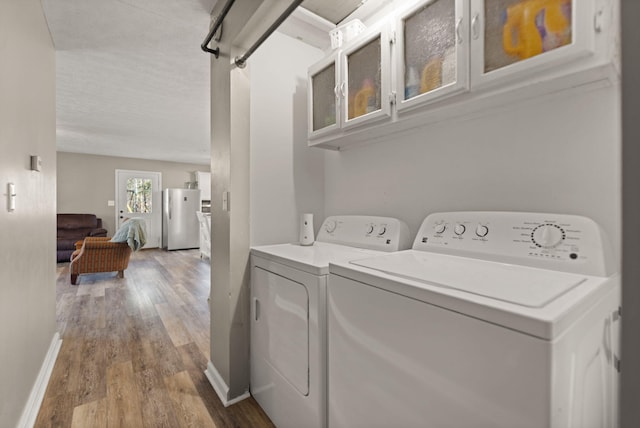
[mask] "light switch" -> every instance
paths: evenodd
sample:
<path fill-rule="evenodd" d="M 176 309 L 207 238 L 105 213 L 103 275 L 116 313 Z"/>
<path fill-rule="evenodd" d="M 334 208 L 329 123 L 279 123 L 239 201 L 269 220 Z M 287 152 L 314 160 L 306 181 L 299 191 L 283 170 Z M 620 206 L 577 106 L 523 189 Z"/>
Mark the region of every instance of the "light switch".
<path fill-rule="evenodd" d="M 7 190 L 8 202 L 8 206 L 7 208 L 9 212 L 10 212 L 14 211 L 16 206 L 15 203 L 16 196 L 15 185 L 14 183 L 8 183 Z"/>
<path fill-rule="evenodd" d="M 111 207 L 115 206 L 115 201 L 113 200 L 108 200 L 107 202 L 107 206 Z"/>
<path fill-rule="evenodd" d="M 42 165 L 41 157 L 36 155 L 34 155 L 30 157 L 31 163 L 31 170 L 36 171 L 41 171 Z"/>
<path fill-rule="evenodd" d="M 225 191 L 223 194 L 222 207 L 223 211 L 230 211 L 229 202 L 229 193 L 231 192 Z"/>

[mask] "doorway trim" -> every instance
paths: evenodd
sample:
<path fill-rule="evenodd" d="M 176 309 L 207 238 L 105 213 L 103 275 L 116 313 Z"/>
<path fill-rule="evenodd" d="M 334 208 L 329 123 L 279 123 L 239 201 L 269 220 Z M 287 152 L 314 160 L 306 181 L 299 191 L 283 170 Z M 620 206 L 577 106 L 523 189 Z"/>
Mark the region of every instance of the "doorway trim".
<path fill-rule="evenodd" d="M 153 204 L 153 220 L 155 224 L 154 227 L 157 237 L 155 242 L 148 241 L 144 248 L 162 248 L 162 173 L 157 171 L 130 170 L 122 169 L 115 169 L 115 181 L 114 185 L 115 191 L 115 229 L 118 230 L 120 226 L 120 220 L 121 200 L 119 192 L 119 178 L 121 174 L 129 174 L 134 175 L 138 174 L 148 176 L 154 176 L 153 180 L 157 180 L 157 189 L 152 192 L 152 197 L 155 202 Z"/>

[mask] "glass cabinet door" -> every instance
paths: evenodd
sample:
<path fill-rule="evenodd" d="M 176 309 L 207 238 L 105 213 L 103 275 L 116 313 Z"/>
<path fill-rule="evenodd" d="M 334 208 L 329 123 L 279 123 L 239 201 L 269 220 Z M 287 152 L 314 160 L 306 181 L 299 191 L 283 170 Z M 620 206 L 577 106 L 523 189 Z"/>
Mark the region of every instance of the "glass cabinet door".
<path fill-rule="evenodd" d="M 315 65 L 309 72 L 309 106 L 308 110 L 309 118 L 309 138 L 325 134 L 338 129 L 340 125 L 339 111 L 338 82 L 338 67 L 337 56 L 333 55 L 327 59 Z"/>
<path fill-rule="evenodd" d="M 428 0 L 420 3 L 401 15 L 397 24 L 398 32 L 398 48 L 399 56 L 397 74 L 398 110 L 414 107 L 456 92 L 468 89 L 468 26 L 464 20 L 468 13 L 468 3 L 463 0 Z"/>
<path fill-rule="evenodd" d="M 342 113 L 345 118 L 343 126 L 347 127 L 390 115 L 389 86 L 388 81 L 390 73 L 389 71 L 390 49 L 388 38 L 385 31 L 379 31 L 364 37 L 362 41 L 345 51 L 342 56 L 344 71 L 344 86 L 340 87 L 345 100 L 343 104 Z"/>
<path fill-rule="evenodd" d="M 593 44 L 595 31 L 593 27 L 594 19 L 593 12 L 593 0 L 486 0 L 472 3 L 472 53 L 477 56 L 472 59 L 472 84 L 483 84 L 499 79 L 503 82 L 510 76 L 521 76 L 583 56 L 593 51 Z"/>

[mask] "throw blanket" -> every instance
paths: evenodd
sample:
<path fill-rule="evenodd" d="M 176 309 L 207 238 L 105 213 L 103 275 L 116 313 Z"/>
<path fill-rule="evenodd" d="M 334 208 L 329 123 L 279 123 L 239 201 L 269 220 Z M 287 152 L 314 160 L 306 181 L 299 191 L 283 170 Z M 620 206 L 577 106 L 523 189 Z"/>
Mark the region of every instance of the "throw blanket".
<path fill-rule="evenodd" d="M 137 251 L 143 247 L 146 243 L 146 223 L 144 219 L 140 218 L 130 218 L 124 222 L 111 239 L 112 242 L 126 242 L 133 251 Z"/>

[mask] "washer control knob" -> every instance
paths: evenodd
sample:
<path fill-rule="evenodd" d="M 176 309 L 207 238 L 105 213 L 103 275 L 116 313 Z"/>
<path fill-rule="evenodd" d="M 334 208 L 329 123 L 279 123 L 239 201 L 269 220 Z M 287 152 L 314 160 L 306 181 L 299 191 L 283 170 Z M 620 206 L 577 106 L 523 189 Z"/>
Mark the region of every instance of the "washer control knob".
<path fill-rule="evenodd" d="M 478 225 L 475 232 L 478 237 L 484 237 L 488 234 L 489 230 L 487 226 L 483 225 Z"/>
<path fill-rule="evenodd" d="M 368 235 L 372 234 L 374 230 L 374 225 L 372 224 L 368 224 L 366 228 L 366 235 Z"/>
<path fill-rule="evenodd" d="M 325 230 L 327 233 L 331 233 L 334 232 L 337 226 L 337 222 L 334 220 L 329 220 L 325 225 Z"/>
<path fill-rule="evenodd" d="M 443 233 L 446 229 L 446 224 L 444 223 L 439 223 L 434 226 L 434 229 L 435 233 L 439 234 Z"/>
<path fill-rule="evenodd" d="M 465 232 L 466 228 L 463 224 L 456 224 L 456 226 L 454 228 L 454 233 L 459 236 L 463 234 Z"/>
<path fill-rule="evenodd" d="M 557 247 L 565 238 L 565 232 L 559 225 L 546 223 L 547 224 L 542 224 L 536 227 L 531 234 L 532 243 L 539 247 L 549 249 Z"/>
<path fill-rule="evenodd" d="M 387 230 L 387 226 L 385 225 L 381 225 L 379 231 L 378 230 L 378 235 L 381 236 L 385 234 Z"/>

